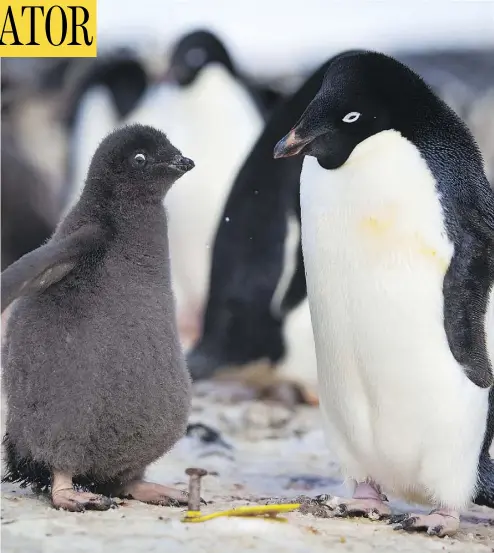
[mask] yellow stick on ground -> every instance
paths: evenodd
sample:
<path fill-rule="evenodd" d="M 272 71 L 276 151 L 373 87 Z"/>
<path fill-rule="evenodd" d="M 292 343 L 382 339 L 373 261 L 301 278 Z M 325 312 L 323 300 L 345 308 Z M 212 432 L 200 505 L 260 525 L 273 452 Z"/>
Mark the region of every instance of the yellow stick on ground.
<path fill-rule="evenodd" d="M 182 520 L 182 522 L 202 522 L 224 516 L 228 517 L 232 516 L 237 517 L 249 517 L 258 516 L 269 517 L 280 522 L 284 522 L 288 519 L 282 518 L 276 518 L 279 513 L 289 512 L 297 509 L 301 506 L 298 502 L 293 504 L 281 504 L 237 507 L 232 509 L 203 515 L 200 511 L 187 511 L 186 515 Z"/>

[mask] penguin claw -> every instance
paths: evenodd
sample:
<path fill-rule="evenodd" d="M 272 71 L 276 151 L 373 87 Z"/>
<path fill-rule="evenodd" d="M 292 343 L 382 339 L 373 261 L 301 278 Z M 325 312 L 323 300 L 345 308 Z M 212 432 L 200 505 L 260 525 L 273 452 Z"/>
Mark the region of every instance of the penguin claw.
<path fill-rule="evenodd" d="M 116 507 L 116 503 L 108 497 L 101 495 L 85 492 L 78 491 L 71 489 L 64 489 L 53 492 L 51 500 L 53 507 L 58 510 L 64 510 L 72 512 L 83 512 L 87 510 L 93 510 L 104 511 Z"/>
<path fill-rule="evenodd" d="M 395 515 L 390 518 L 389 523 L 394 525 L 393 529 L 397 531 L 402 530 L 408 531 L 416 529 L 414 525 L 415 525 L 417 521 L 417 517 L 415 517 L 407 513 L 403 515 Z"/>
<path fill-rule="evenodd" d="M 402 514 L 394 515 L 390 516 L 388 520 L 388 524 L 392 525 L 397 524 L 401 524 L 406 518 L 410 516 L 409 513 L 405 513 L 407 514 Z"/>
<path fill-rule="evenodd" d="M 441 537 L 443 534 L 444 530 L 444 526 L 440 525 L 437 526 L 428 528 L 427 531 L 428 534 L 432 536 L 436 536 Z"/>
<path fill-rule="evenodd" d="M 179 507 L 187 504 L 188 500 L 188 492 L 179 490 L 166 486 L 154 483 L 143 481 L 134 481 L 127 485 L 123 493 L 123 497 L 140 501 L 145 503 L 162 506 L 166 506 Z"/>
<path fill-rule="evenodd" d="M 391 514 L 390 508 L 379 499 L 370 498 L 366 499 L 356 498 L 348 499 L 324 495 L 317 497 L 318 502 L 325 504 L 331 509 L 335 517 L 344 518 L 363 517 L 372 520 L 380 520 L 389 518 Z"/>
<path fill-rule="evenodd" d="M 443 511 L 434 511 L 426 515 L 409 513 L 392 516 L 388 523 L 394 525 L 394 530 L 412 532 L 425 532 L 431 536 L 443 537 L 455 534 L 459 526 L 459 517 L 454 513 Z"/>

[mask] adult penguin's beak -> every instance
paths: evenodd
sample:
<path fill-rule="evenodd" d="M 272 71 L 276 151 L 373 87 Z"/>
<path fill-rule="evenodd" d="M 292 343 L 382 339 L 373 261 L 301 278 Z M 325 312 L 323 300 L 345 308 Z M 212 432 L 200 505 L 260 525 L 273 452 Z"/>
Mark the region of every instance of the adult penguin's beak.
<path fill-rule="evenodd" d="M 274 151 L 274 157 L 275 159 L 293 156 L 299 154 L 306 145 L 312 141 L 312 137 L 301 138 L 297 134 L 296 128 L 293 128 L 289 133 L 276 144 Z"/>

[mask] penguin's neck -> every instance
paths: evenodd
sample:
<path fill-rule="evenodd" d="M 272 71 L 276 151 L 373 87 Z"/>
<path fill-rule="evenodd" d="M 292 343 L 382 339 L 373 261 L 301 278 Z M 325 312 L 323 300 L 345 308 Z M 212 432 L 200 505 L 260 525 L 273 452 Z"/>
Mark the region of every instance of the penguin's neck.
<path fill-rule="evenodd" d="M 161 237 L 167 233 L 167 219 L 162 196 L 116 198 L 106 194 L 101 187 L 86 186 L 78 202 L 67 216 L 62 224 L 63 234 L 72 232 L 83 224 L 97 224 L 110 230 L 112 234 L 124 240 L 134 240 L 140 244 L 152 242 L 156 238 L 161 243 Z"/>
<path fill-rule="evenodd" d="M 145 228 L 149 229 L 148 232 L 157 232 L 162 233 L 164 228 L 166 231 L 167 222 L 165 209 L 163 203 L 163 199 L 155 199 L 137 200 L 126 202 L 117 202 L 110 204 L 111 208 L 105 213 L 105 219 L 110 218 L 114 227 L 119 231 L 124 231 L 128 228 L 130 229 Z"/>
<path fill-rule="evenodd" d="M 113 239 L 110 248 L 119 254 L 124 253 L 129 263 L 133 262 L 140 271 L 146 268 L 154 274 L 153 264 L 148 260 L 158 260 L 162 261 L 169 258 L 168 227 L 166 213 L 162 201 L 152 201 L 146 202 L 134 200 L 122 205 L 115 203 L 106 213 L 102 222 L 111 228 Z"/>

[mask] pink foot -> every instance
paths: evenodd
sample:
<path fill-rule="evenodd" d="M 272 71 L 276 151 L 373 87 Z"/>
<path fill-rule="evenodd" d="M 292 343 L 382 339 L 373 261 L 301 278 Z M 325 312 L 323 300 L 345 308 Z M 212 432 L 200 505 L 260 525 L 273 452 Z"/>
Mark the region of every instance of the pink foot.
<path fill-rule="evenodd" d="M 52 504 L 54 508 L 75 512 L 82 512 L 86 510 L 98 510 L 102 511 L 107 510 L 115 504 L 110 498 L 97 494 L 86 492 L 77 491 L 70 488 L 68 489 L 63 489 L 52 492 Z"/>
<path fill-rule="evenodd" d="M 86 510 L 98 510 L 102 511 L 107 510 L 116 504 L 111 499 L 102 495 L 74 490 L 72 484 L 72 478 L 70 474 L 59 471 L 54 471 L 52 477 L 52 485 L 51 498 L 53 507 L 57 509 L 61 509 L 74 512 L 82 512 Z"/>
<path fill-rule="evenodd" d="M 458 512 L 449 510 L 435 510 L 426 515 L 420 514 L 413 514 L 409 513 L 401 515 L 396 515 L 390 518 L 389 524 L 394 524 L 394 530 L 417 531 L 423 531 L 430 535 L 441 537 L 454 535 L 458 531 L 460 521 Z"/>
<path fill-rule="evenodd" d="M 391 510 L 385 503 L 387 499 L 380 491 L 379 487 L 375 484 L 370 482 L 364 482 L 358 483 L 351 499 L 328 496 L 324 499 L 323 503 L 332 511 L 334 516 L 339 517 L 364 517 L 373 520 L 379 520 L 391 517 Z"/>
<path fill-rule="evenodd" d="M 137 480 L 127 484 L 122 494 L 122 497 L 133 499 L 149 504 L 165 506 L 175 506 L 186 505 L 188 501 L 188 493 L 180 490 L 162 485 L 141 480 Z"/>

